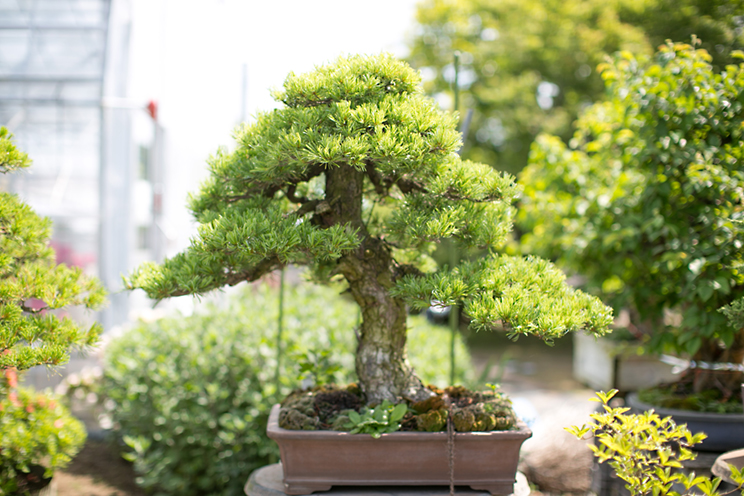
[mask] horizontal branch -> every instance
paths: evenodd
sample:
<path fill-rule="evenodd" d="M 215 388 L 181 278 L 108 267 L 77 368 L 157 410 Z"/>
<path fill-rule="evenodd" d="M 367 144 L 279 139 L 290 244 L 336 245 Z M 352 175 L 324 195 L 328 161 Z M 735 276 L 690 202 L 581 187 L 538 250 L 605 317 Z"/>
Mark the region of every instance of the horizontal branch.
<path fill-rule="evenodd" d="M 49 309 L 50 307 L 46 305 L 40 308 L 36 309 L 28 306 L 24 303 L 20 303 L 20 307 L 24 312 L 32 314 L 38 314 L 44 312 L 44 311 Z"/>
<path fill-rule="evenodd" d="M 275 256 L 265 259 L 256 265 L 247 270 L 226 275 L 225 279 L 212 289 L 225 285 L 234 286 L 243 282 L 253 282 L 265 275 L 284 266 L 280 261 L 278 257 Z M 195 292 L 181 289 L 177 289 L 169 293 L 167 297 L 191 295 Z"/>
<path fill-rule="evenodd" d="M 286 216 L 292 215 L 293 216 L 300 217 L 308 213 L 314 212 L 317 207 L 321 202 L 321 200 L 311 200 L 303 203 L 302 206 L 295 211 Z"/>
<path fill-rule="evenodd" d="M 305 197 L 299 197 L 295 195 L 296 191 L 296 184 L 290 184 L 285 193 L 287 199 L 293 203 L 300 203 L 305 204 L 310 200 Z"/>

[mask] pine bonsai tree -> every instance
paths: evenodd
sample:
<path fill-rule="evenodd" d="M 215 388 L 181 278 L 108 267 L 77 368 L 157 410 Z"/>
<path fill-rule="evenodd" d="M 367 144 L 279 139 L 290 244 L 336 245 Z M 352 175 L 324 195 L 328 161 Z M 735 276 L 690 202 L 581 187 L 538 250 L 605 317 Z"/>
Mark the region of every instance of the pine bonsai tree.
<path fill-rule="evenodd" d="M 389 56 L 344 58 L 304 75 L 290 74 L 275 97 L 284 107 L 258 116 L 255 123 L 238 128 L 235 152 L 220 151 L 209 160 L 211 175 L 189 205 L 201 227 L 190 248 L 159 265 L 143 265 L 126 280 L 129 288 L 143 288 L 152 299 L 203 292 L 255 279 L 289 264 L 307 265 L 316 281 L 343 278 L 363 315 L 355 364 L 360 386 L 369 404 L 406 399 L 419 400 L 430 395 L 406 360 L 406 305 L 425 307 L 436 301 L 446 305 L 462 305 L 474 329 L 491 329 L 503 323 L 513 334 L 534 334 L 549 340 L 581 327 L 603 334 L 611 320 L 611 311 L 598 300 L 564 285 L 564 275 L 549 263 L 536 258 L 516 258 L 494 253 L 511 230 L 512 201 L 519 192 L 511 177 L 484 165 L 460 160 L 456 152 L 460 145 L 455 116 L 444 114 L 422 92 L 416 71 Z M 489 258 L 437 271 L 428 255 L 437 241 L 450 237 L 467 246 L 489 247 Z"/>

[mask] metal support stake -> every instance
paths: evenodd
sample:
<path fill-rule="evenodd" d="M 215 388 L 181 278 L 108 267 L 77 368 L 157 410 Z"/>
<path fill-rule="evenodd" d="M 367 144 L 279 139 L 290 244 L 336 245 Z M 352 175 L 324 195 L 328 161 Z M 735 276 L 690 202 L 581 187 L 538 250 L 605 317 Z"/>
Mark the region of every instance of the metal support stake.
<path fill-rule="evenodd" d="M 284 302 L 284 280 L 285 270 L 283 267 L 280 271 L 279 290 L 278 310 L 277 329 L 277 340 L 276 344 L 277 354 L 275 376 L 274 380 L 278 394 L 280 386 L 280 378 L 282 355 L 283 349 L 282 342 L 283 324 Z"/>
<path fill-rule="evenodd" d="M 451 332 L 450 349 L 450 385 L 454 385 L 456 364 L 455 349 L 456 336 L 459 326 L 459 308 L 456 303 L 455 305 L 450 306 L 449 319 L 449 323 Z M 453 83 L 454 103 L 454 110 L 456 113 L 459 109 L 459 87 L 458 83 L 459 61 L 459 51 L 454 52 L 454 79 Z M 454 271 L 458 263 L 459 259 L 458 248 L 453 236 L 450 248 L 450 271 Z"/>

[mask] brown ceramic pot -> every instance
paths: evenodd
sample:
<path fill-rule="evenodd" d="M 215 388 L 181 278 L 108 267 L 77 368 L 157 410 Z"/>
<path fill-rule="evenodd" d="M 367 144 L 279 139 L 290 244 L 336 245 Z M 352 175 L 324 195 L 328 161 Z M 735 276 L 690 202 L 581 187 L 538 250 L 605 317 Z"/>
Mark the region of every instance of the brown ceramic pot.
<path fill-rule="evenodd" d="M 448 436 L 446 432 L 397 432 L 384 434 L 377 440 L 368 435 L 331 431 L 298 431 L 283 429 L 278 425 L 279 405 L 274 405 L 269 420 L 266 434 L 279 444 L 284 474 L 285 493 L 292 495 L 307 494 L 315 491 L 328 490 L 335 485 L 351 486 L 426 485 L 450 485 L 450 474 Z M 454 483 L 471 487 L 475 490 L 485 490 L 494 495 L 507 495 L 512 493 L 516 475 L 520 447 L 533 433 L 519 420 L 518 430 L 463 433 L 456 433 L 454 437 Z"/>

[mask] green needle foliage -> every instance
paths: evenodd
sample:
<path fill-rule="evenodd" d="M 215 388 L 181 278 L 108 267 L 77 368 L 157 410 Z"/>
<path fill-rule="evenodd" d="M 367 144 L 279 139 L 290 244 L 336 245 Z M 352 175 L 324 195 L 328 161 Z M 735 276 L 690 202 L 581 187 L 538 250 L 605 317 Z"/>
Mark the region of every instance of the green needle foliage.
<path fill-rule="evenodd" d="M 104 303 L 105 293 L 98 281 L 84 274 L 81 269 L 56 264 L 54 253 L 49 244 L 52 222 L 37 215 L 13 194 L 0 192 L 0 370 L 12 369 L 23 370 L 39 365 L 58 365 L 67 362 L 69 349 L 73 345 L 92 345 L 97 341 L 100 330 L 98 323 L 86 328 L 55 311 L 78 305 L 91 309 L 99 308 Z M 0 172 L 5 173 L 27 167 L 31 164 L 26 154 L 18 151 L 12 142 L 12 137 L 5 128 L 0 128 Z"/>
<path fill-rule="evenodd" d="M 189 204 L 201 227 L 190 248 L 159 266 L 146 264 L 127 278 L 128 288 L 142 288 L 154 299 L 186 294 L 200 294 L 219 287 L 255 280 L 288 264 L 308 265 L 316 281 L 344 278 L 362 313 L 356 368 L 360 384 L 370 404 L 430 395 L 413 372 L 405 357 L 406 303 L 423 306 L 439 301 L 462 304 L 480 329 L 505 324 L 518 333 L 532 333 L 550 339 L 583 327 L 602 334 L 611 320 L 611 312 L 597 300 L 566 287 L 560 274 L 546 261 L 492 256 L 481 265 L 424 275 L 435 268 L 428 255 L 436 242 L 451 237 L 462 245 L 495 250 L 504 243 L 511 228 L 512 202 L 520 192 L 512 177 L 481 164 L 461 160 L 456 152 L 461 145 L 456 116 L 444 113 L 422 93 L 418 74 L 404 63 L 385 55 L 347 57 L 303 75 L 289 74 L 282 90 L 273 95 L 284 107 L 258 116 L 255 123 L 237 129 L 235 152 L 219 151 L 209 162 L 211 175 Z"/>
<path fill-rule="evenodd" d="M 99 339 L 100 327 L 97 323 L 86 328 L 60 313 L 68 307 L 80 305 L 93 309 L 100 307 L 105 300 L 105 292 L 97 280 L 87 276 L 79 269 L 56 264 L 54 252 L 49 245 L 52 222 L 35 214 L 31 208 L 12 194 L 0 191 L 0 494 L 27 494 L 41 476 L 34 470 L 41 469 L 44 477 L 51 477 L 53 471 L 66 465 L 79 450 L 85 440 L 84 426 L 53 398 L 17 387 L 18 372 L 40 365 L 60 365 L 68 360 L 70 347 L 92 345 Z M 7 129 L 0 127 L 0 174 L 27 168 L 31 163 L 26 154 L 16 148 Z"/>

